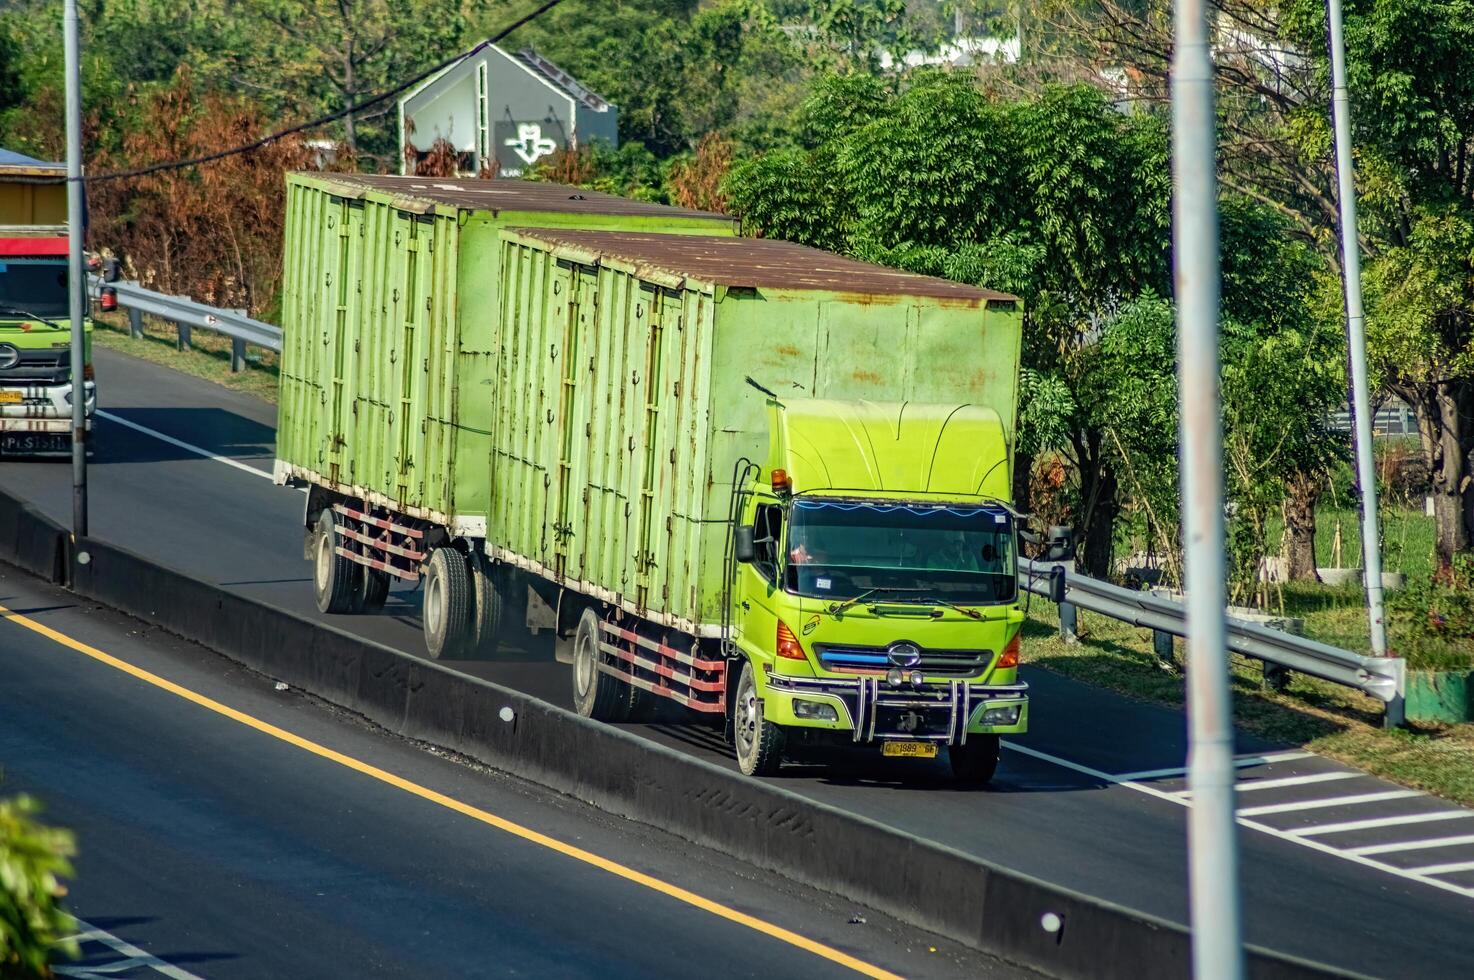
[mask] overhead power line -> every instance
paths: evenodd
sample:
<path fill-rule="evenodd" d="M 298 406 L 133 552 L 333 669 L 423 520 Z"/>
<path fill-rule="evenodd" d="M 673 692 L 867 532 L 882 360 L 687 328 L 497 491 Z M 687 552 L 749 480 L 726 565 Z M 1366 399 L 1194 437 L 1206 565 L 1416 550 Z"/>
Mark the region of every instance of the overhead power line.
<path fill-rule="evenodd" d="M 415 85 L 502 40 L 514 31 L 559 5 L 563 0 L 547 0 L 543 4 L 478 44 L 431 67 L 395 87 L 333 112 L 275 132 L 250 142 L 227 149 L 182 160 L 160 162 L 134 169 L 68 179 L 91 183 L 128 179 L 205 164 L 232 156 L 255 151 L 287 137 L 317 128 L 390 99 Z"/>

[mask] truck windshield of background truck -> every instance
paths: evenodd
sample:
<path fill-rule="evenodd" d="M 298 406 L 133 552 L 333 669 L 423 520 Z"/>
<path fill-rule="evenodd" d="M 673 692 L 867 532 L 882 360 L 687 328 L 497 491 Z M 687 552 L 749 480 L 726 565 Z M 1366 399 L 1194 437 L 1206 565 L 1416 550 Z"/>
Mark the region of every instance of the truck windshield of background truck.
<path fill-rule="evenodd" d="M 0 318 L 10 319 L 34 317 L 56 318 L 66 316 L 69 311 L 66 283 L 67 279 L 67 265 L 65 260 L 0 258 Z"/>
<path fill-rule="evenodd" d="M 886 601 L 945 602 L 964 604 L 1013 602 L 1017 590 L 1012 519 L 1004 509 L 995 507 L 937 506 L 796 497 L 792 505 L 788 532 L 785 579 L 786 590 L 801 596 L 842 601 L 861 595 Z"/>

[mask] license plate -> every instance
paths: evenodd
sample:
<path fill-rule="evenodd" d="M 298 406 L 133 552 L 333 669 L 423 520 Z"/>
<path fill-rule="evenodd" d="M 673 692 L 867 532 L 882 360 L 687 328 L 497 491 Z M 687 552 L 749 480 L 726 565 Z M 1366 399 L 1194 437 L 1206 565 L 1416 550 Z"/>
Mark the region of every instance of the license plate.
<path fill-rule="evenodd" d="M 23 402 L 23 392 L 15 390 L 0 390 L 0 403 L 10 404 Z"/>
<path fill-rule="evenodd" d="M 51 454 L 69 452 L 71 444 L 69 436 L 61 433 L 6 433 L 0 436 L 0 454 L 12 454 L 45 453 Z"/>
<path fill-rule="evenodd" d="M 938 753 L 938 747 L 936 743 L 928 742 L 897 741 L 887 741 L 882 744 L 882 756 L 889 757 L 934 758 Z"/>

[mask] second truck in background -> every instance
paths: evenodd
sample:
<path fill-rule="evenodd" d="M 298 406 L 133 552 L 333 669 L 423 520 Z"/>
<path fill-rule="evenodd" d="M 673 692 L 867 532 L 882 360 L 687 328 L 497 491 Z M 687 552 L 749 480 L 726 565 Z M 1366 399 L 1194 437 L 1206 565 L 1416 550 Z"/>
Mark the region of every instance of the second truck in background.
<path fill-rule="evenodd" d="M 65 456 L 71 453 L 72 403 L 76 390 L 71 375 L 65 166 L 44 162 L 0 149 L 0 456 Z M 88 428 L 97 400 L 91 360 L 91 318 L 84 320 L 85 339 L 83 393 Z"/>
<path fill-rule="evenodd" d="M 491 656 L 499 627 L 523 622 L 554 629 L 572 666 L 572 702 L 582 714 L 613 721 L 637 716 L 653 695 L 725 721 L 744 772 L 772 773 L 795 745 L 836 741 L 876 746 L 881 755 L 947 757 L 958 776 L 983 782 L 996 766 L 999 735 L 1027 727 L 1027 686 L 1018 680 L 1017 519 L 1009 504 L 1021 313 L 1013 296 L 876 267 L 788 243 L 735 238 L 732 220 L 544 184 L 294 175 L 290 180 L 278 480 L 307 483 L 306 540 L 320 609 L 363 612 L 382 604 L 390 577 L 423 582 L 426 648 L 437 657 Z"/>

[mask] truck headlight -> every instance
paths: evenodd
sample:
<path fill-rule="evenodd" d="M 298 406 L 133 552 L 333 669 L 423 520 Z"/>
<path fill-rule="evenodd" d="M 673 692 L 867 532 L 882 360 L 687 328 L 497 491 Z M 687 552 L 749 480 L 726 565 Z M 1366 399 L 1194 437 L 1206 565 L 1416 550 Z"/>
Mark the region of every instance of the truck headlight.
<path fill-rule="evenodd" d="M 985 709 L 981 718 L 982 724 L 988 726 L 1005 726 L 1017 724 L 1022 707 L 1016 705 L 1011 705 L 994 707 Z"/>
<path fill-rule="evenodd" d="M 795 698 L 793 702 L 794 713 L 797 718 L 822 721 L 838 721 L 837 710 L 830 704 Z"/>

